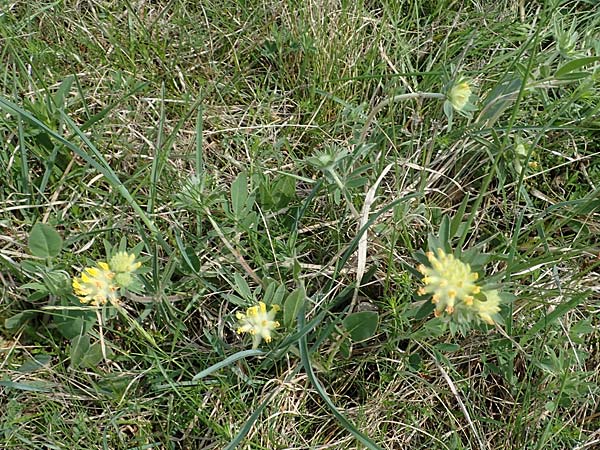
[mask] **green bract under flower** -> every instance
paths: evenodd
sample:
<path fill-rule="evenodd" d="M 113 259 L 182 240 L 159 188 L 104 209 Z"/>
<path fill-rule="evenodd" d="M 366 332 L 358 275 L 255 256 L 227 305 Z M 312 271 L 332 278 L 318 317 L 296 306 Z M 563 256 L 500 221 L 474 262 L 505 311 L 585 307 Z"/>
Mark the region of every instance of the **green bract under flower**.
<path fill-rule="evenodd" d="M 265 303 L 259 301 L 258 305 L 248 308 L 246 314 L 239 312 L 236 314 L 239 324 L 237 331 L 238 334 L 245 333 L 251 334 L 253 338 L 253 348 L 257 348 L 263 338 L 268 343 L 272 341 L 271 333 L 274 329 L 278 328 L 280 324 L 274 320 L 277 313 L 280 309 L 278 305 L 273 305 L 268 312 Z"/>
<path fill-rule="evenodd" d="M 118 288 L 114 282 L 115 273 L 112 272 L 107 264 L 103 262 L 99 262 L 96 267 L 88 267 L 83 270 L 81 276 L 73 279 L 72 286 L 81 303 L 90 304 L 96 306 L 104 305 L 108 302 L 115 302 L 117 299 L 117 292 Z"/>
<path fill-rule="evenodd" d="M 454 255 L 446 253 L 439 247 L 435 252 L 427 252 L 429 267 L 421 265 L 417 268 L 424 276 L 422 281 L 425 285 L 418 290 L 419 295 L 431 294 L 431 300 L 435 305 L 435 315 L 439 316 L 445 313 L 454 317 L 461 321 L 481 320 L 491 325 L 495 323 L 494 317 L 500 310 L 501 299 L 497 290 L 485 290 L 477 284 L 478 274 L 471 269 L 470 265 L 458 260 Z"/>

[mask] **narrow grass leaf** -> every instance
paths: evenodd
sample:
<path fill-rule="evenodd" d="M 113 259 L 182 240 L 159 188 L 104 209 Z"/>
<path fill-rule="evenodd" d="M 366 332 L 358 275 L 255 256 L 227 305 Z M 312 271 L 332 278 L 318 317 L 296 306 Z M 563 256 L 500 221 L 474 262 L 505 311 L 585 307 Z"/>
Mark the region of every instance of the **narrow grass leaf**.
<path fill-rule="evenodd" d="M 569 301 L 559 305 L 551 312 L 540 319 L 530 328 L 520 340 L 520 344 L 522 346 L 544 329 L 574 308 L 587 298 L 588 292 L 584 292 L 576 295 Z"/>
<path fill-rule="evenodd" d="M 246 350 L 238 352 L 215 364 L 200 372 L 193 377 L 191 381 L 196 381 L 200 379 L 204 378 L 213 373 L 221 369 L 230 365 L 238 360 L 254 356 L 261 356 L 265 355 L 265 352 L 260 350 L 254 349 L 256 350 Z"/>
<path fill-rule="evenodd" d="M 43 131 L 83 159 L 106 178 L 109 183 L 122 195 L 155 236 L 157 236 L 162 244 L 166 245 L 159 230 L 146 214 L 121 182 L 116 174 L 102 155 L 91 142 L 82 130 L 65 114 L 61 112 L 61 117 L 84 143 L 90 148 L 94 157 L 56 132 L 34 116 L 17 105 L 0 96 L 0 108 L 10 114 L 19 116 L 34 126 Z"/>
<path fill-rule="evenodd" d="M 353 436 L 370 450 L 381 450 L 381 448 L 365 435 L 356 428 L 337 408 L 326 392 L 314 373 L 310 359 L 308 348 L 306 334 L 299 339 L 299 347 L 302 363 L 309 380 L 319 395 L 331 411 L 334 416 L 343 427 L 350 432 Z M 298 313 L 298 326 L 300 330 L 304 327 L 304 308 Z"/>
<path fill-rule="evenodd" d="M 202 105 L 199 105 L 198 108 L 195 131 L 196 137 L 195 162 L 195 169 L 198 176 L 204 171 L 203 146 L 203 110 Z"/>
<path fill-rule="evenodd" d="M 258 419 L 267 405 L 278 391 L 278 389 L 274 389 L 256 408 L 235 436 L 233 440 L 225 447 L 225 450 L 234 450 L 241 442 L 250 431 L 255 423 Z"/>

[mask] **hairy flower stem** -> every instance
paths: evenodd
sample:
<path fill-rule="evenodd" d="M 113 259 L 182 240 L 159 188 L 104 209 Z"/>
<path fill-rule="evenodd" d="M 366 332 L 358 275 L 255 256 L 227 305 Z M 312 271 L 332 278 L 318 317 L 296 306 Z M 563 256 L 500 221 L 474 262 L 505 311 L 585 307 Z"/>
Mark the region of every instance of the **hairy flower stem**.
<path fill-rule="evenodd" d="M 104 341 L 103 322 L 103 317 L 101 313 L 101 309 L 96 307 L 96 311 L 99 329 L 100 346 L 101 348 L 103 359 L 105 362 L 108 361 L 107 357 L 105 339 Z"/>
<path fill-rule="evenodd" d="M 446 100 L 446 94 L 423 92 L 414 92 L 412 93 L 401 94 L 383 100 L 375 106 L 369 114 L 362 129 L 358 142 L 360 143 L 364 142 L 370 126 L 376 115 L 385 107 L 390 104 L 411 99 L 437 99 Z"/>
<path fill-rule="evenodd" d="M 351 200 L 346 191 L 345 187 L 335 169 L 329 166 L 326 170 L 328 171 L 336 183 L 343 195 L 355 219 L 359 219 L 360 215 L 354 206 Z"/>

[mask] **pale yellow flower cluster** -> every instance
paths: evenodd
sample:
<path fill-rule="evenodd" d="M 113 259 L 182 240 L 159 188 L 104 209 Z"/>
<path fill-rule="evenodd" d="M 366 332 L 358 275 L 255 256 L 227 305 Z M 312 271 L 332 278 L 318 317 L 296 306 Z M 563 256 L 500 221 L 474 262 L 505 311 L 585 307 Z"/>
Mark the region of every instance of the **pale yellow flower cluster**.
<path fill-rule="evenodd" d="M 463 81 L 453 86 L 448 95 L 448 98 L 455 110 L 459 111 L 463 111 L 468 103 L 470 98 L 472 94 L 472 90 L 470 85 L 467 81 Z"/>
<path fill-rule="evenodd" d="M 110 259 L 108 264 L 104 262 L 97 262 L 95 267 L 85 267 L 80 276 L 73 279 L 72 286 L 75 294 L 79 299 L 81 303 L 88 304 L 95 306 L 102 306 L 108 303 L 115 303 L 118 298 L 118 292 L 120 288 L 128 288 L 133 282 L 134 272 L 141 266 L 141 262 L 135 262 L 135 255 L 124 252 L 118 252 Z"/>
<path fill-rule="evenodd" d="M 471 82 L 463 79 L 462 79 L 455 83 L 447 94 L 447 101 L 453 110 L 466 117 L 471 117 L 472 113 L 476 108 L 473 102 L 478 98 L 474 95 Z"/>
<path fill-rule="evenodd" d="M 108 264 L 102 262 L 98 262 L 96 267 L 88 267 L 83 270 L 80 278 L 74 278 L 72 284 L 73 290 L 78 297 L 81 303 L 88 304 L 95 306 L 101 306 L 107 303 L 116 301 L 118 287 L 114 282 L 115 275 L 109 268 Z"/>
<path fill-rule="evenodd" d="M 239 326 L 237 329 L 237 334 L 246 333 L 252 334 L 253 340 L 253 348 L 257 348 L 263 338 L 268 344 L 272 339 L 271 332 L 280 326 L 279 322 L 274 320 L 277 313 L 281 308 L 277 305 L 272 305 L 268 312 L 265 303 L 259 301 L 258 305 L 248 308 L 246 313 L 237 312 L 236 316 L 239 322 Z"/>
<path fill-rule="evenodd" d="M 115 274 L 115 283 L 121 287 L 126 288 L 132 284 L 134 272 L 141 267 L 141 262 L 135 262 L 135 254 L 129 254 L 126 252 L 118 252 L 110 259 L 109 264 L 110 268 Z"/>
<path fill-rule="evenodd" d="M 449 315 L 455 314 L 468 319 L 475 317 L 489 324 L 495 324 L 494 315 L 500 311 L 500 297 L 497 290 L 484 290 L 477 284 L 478 274 L 472 271 L 470 266 L 457 259 L 451 254 L 447 254 L 439 247 L 436 252 L 427 252 L 427 256 L 430 266 L 421 265 L 417 268 L 424 276 L 422 280 L 425 285 L 418 290 L 419 295 L 432 294 L 432 301 L 436 306 L 435 313 L 438 317 L 444 312 Z"/>

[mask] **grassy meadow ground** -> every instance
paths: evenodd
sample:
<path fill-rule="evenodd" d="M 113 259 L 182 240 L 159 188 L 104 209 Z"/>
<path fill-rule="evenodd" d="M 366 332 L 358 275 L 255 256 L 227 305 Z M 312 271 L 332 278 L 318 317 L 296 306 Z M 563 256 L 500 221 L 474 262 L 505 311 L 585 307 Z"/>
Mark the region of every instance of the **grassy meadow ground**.
<path fill-rule="evenodd" d="M 600 11 L 592 0 L 510 0 L 300 1 L 212 0 L 0 1 L 0 449 L 12 449 L 589 449 L 600 448 L 600 58 Z M 481 280 L 502 290 L 504 301 L 497 324 L 463 324 L 457 329 L 432 313 L 433 304 L 419 293 L 418 258 L 436 240 L 465 253 L 477 249 Z M 74 301 L 70 280 L 121 243 L 139 252 L 141 290 L 123 295 L 120 307 L 98 311 Z M 236 334 L 237 313 L 260 301 L 283 305 L 274 339 L 253 350 L 250 336 Z M 464 77 L 478 97 L 471 118 L 455 113 L 450 127 L 442 97 Z"/>

